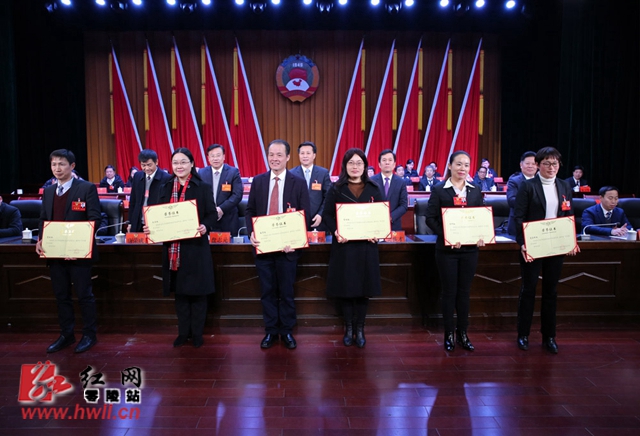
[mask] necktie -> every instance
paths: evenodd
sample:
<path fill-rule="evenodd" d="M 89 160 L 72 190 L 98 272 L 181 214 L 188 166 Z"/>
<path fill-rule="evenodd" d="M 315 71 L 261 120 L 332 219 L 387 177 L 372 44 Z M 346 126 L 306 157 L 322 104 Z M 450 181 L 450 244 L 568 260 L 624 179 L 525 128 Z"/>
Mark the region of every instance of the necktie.
<path fill-rule="evenodd" d="M 214 174 L 213 185 L 213 187 L 214 203 L 215 201 L 217 206 L 217 192 L 219 184 L 219 179 L 220 173 L 219 171 L 215 171 Z"/>
<path fill-rule="evenodd" d="M 151 176 L 149 175 L 146 176 L 145 185 L 145 194 L 144 199 L 143 206 L 147 206 L 148 204 L 149 194 L 151 182 Z"/>
<path fill-rule="evenodd" d="M 385 179 L 384 189 L 385 191 L 385 199 L 388 195 L 389 189 L 389 179 L 387 176 Z"/>
<path fill-rule="evenodd" d="M 307 169 L 305 171 L 305 178 L 308 186 L 309 188 L 310 182 L 310 171 L 311 170 Z"/>
<path fill-rule="evenodd" d="M 606 221 L 608 223 L 610 223 L 611 219 L 612 212 L 611 211 L 607 211 L 605 215 Z"/>
<path fill-rule="evenodd" d="M 277 176 L 274 180 L 274 186 L 271 192 L 269 207 L 268 215 L 279 214 L 279 187 L 278 183 L 279 179 Z"/>
<path fill-rule="evenodd" d="M 64 189 L 62 185 L 61 184 L 58 188 L 58 196 L 62 196 L 63 194 L 63 189 Z"/>

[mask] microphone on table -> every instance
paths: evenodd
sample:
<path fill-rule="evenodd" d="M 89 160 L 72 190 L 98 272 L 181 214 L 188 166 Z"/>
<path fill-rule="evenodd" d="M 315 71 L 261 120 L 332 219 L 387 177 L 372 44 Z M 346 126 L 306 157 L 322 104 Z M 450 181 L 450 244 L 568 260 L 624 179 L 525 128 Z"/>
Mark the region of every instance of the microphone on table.
<path fill-rule="evenodd" d="M 122 226 L 130 224 L 129 220 L 121 222 L 118 223 L 100 227 L 96 230 L 95 234 L 95 238 L 98 243 L 104 243 L 107 241 L 99 237 L 98 232 L 104 229 L 105 229 L 117 226 Z M 121 230 L 116 236 L 116 240 L 118 240 L 118 236 L 120 236 L 124 241 L 124 232 L 123 234 Z"/>
<path fill-rule="evenodd" d="M 590 240 L 591 235 L 585 233 L 586 229 L 592 227 L 618 227 L 622 224 L 618 222 L 614 222 L 616 223 L 595 224 L 591 224 L 584 227 L 581 235 L 579 235 L 581 240 Z"/>
<path fill-rule="evenodd" d="M 241 227 L 238 231 L 238 233 L 236 237 L 233 237 L 233 243 L 243 243 L 244 241 L 244 237 L 240 235 L 241 230 L 246 229 L 247 229 L 246 225 L 245 227 Z"/>

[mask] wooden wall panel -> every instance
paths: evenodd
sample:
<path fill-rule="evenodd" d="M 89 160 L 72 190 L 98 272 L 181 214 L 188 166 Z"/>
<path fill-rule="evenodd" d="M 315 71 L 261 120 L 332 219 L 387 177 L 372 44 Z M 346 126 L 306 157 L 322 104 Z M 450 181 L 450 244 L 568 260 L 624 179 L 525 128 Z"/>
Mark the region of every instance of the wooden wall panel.
<path fill-rule="evenodd" d="M 423 34 L 419 32 L 390 32 L 378 31 L 365 34 L 357 31 L 284 31 L 256 30 L 233 33 L 229 31 L 141 32 L 123 32 L 112 34 L 104 32 L 89 32 L 85 34 L 86 70 L 88 172 L 91 181 L 102 179 L 104 166 L 115 163 L 115 151 L 110 128 L 108 79 L 108 57 L 111 42 L 115 48 L 142 143 L 144 148 L 143 75 L 142 54 L 148 39 L 169 122 L 171 113 L 170 54 L 172 38 L 176 38 L 197 119 L 201 123 L 201 78 L 200 49 L 203 38 L 207 40 L 227 117 L 230 118 L 233 76 L 232 61 L 236 37 L 239 43 L 265 145 L 275 138 L 286 139 L 293 147 L 289 168 L 298 164 L 296 149 L 298 144 L 306 140 L 314 141 L 318 146 L 317 163 L 326 167 L 330 165 L 360 42 L 365 37 L 366 61 L 366 110 L 367 126 L 364 143 L 353 145 L 365 147 L 392 41 L 396 39 L 398 54 L 398 114 L 402 111 L 417 45 L 422 36 L 424 52 L 424 92 L 423 127 L 427 124 L 446 45 L 450 37 L 454 53 L 454 128 L 463 99 L 480 35 Z M 480 157 L 489 157 L 493 167 L 500 171 L 500 60 L 497 38 L 486 34 L 483 41 L 485 52 L 485 115 L 484 134 L 480 139 Z M 285 58 L 297 52 L 307 56 L 317 63 L 320 73 L 320 85 L 315 95 L 301 103 L 293 103 L 278 93 L 275 81 L 275 70 Z M 117 169 L 124 178 L 127 169 Z"/>

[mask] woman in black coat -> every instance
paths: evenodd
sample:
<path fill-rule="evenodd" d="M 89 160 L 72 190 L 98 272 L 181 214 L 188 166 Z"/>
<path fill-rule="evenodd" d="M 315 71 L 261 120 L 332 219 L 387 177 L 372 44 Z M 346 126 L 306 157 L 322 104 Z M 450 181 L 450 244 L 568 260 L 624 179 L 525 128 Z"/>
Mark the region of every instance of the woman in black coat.
<path fill-rule="evenodd" d="M 442 306 L 444 329 L 444 347 L 446 351 L 453 351 L 455 347 L 454 336 L 454 308 L 457 314 L 456 340 L 465 350 L 473 351 L 474 347 L 469 340 L 467 334 L 470 292 L 471 284 L 477 267 L 479 246 L 484 246 L 484 240 L 477 241 L 477 245 L 463 246 L 459 242 L 451 246 L 444 246 L 443 223 L 441 209 L 445 207 L 474 207 L 483 206 L 483 195 L 478 187 L 465 181 L 469 175 L 470 163 L 470 155 L 463 151 L 457 151 L 450 156 L 448 168 L 451 175 L 447 182 L 436 185 L 432 188 L 426 215 L 426 223 L 437 235 L 435 255 L 442 286 Z"/>
<path fill-rule="evenodd" d="M 183 345 L 191 334 L 194 347 L 199 348 L 203 343 L 203 331 L 206 318 L 207 296 L 215 291 L 212 259 L 208 235 L 218 219 L 211 186 L 205 183 L 198 175 L 194 165 L 194 158 L 187 148 L 177 148 L 172 155 L 172 164 L 173 176 L 160 187 L 159 204 L 190 200 L 196 200 L 200 225 L 197 230 L 200 236 L 195 238 L 163 243 L 163 294 L 167 296 L 174 292 L 176 312 L 178 319 L 178 336 L 174 342 L 174 348 Z M 144 225 L 144 232 L 149 235 L 148 227 Z"/>
<path fill-rule="evenodd" d="M 363 203 L 384 201 L 378 186 L 369 179 L 367 172 L 368 165 L 366 155 L 359 149 L 352 148 L 346 152 L 342 162 L 341 173 L 338 180 L 328 192 L 323 215 L 323 221 L 333 235 L 327 282 L 327 295 L 339 299 L 345 322 L 345 334 L 343 340 L 345 347 L 354 343 L 354 322 L 356 326 L 355 344 L 360 348 L 365 346 L 364 325 L 369 297 L 381 295 L 381 285 L 378 247 L 376 240 L 364 240 L 350 241 L 342 237 L 337 231 L 336 216 L 336 203 Z"/>

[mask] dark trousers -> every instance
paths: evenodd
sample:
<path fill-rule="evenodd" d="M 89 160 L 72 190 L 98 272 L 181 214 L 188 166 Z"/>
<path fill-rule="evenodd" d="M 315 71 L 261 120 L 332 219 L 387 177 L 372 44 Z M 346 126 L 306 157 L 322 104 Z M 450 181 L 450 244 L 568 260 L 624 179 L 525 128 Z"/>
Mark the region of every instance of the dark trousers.
<path fill-rule="evenodd" d="M 466 331 L 468 326 L 470 290 L 474 275 L 476 270 L 479 250 L 464 250 L 447 248 L 446 250 L 436 250 L 436 262 L 439 272 L 442 290 L 442 308 L 444 328 L 445 332 L 454 332 L 454 308 L 457 314 L 457 329 Z"/>
<path fill-rule="evenodd" d="M 359 298 L 342 298 L 339 300 L 341 307 L 345 323 L 351 323 L 357 325 L 364 325 L 368 306 L 369 298 L 367 297 L 361 297 Z"/>
<path fill-rule="evenodd" d="M 255 260 L 261 287 L 261 299 L 266 333 L 285 335 L 291 333 L 296 323 L 296 314 L 294 298 L 294 283 L 296 276 L 297 258 L 296 254 L 271 253 L 256 256 Z"/>
<path fill-rule="evenodd" d="M 207 295 L 191 295 L 175 294 L 175 303 L 176 313 L 178 320 L 178 334 L 182 336 L 188 336 L 190 332 L 193 337 L 202 336 L 206 319 L 207 305 Z"/>
<path fill-rule="evenodd" d="M 72 298 L 72 287 L 75 288 L 83 320 L 83 336 L 96 337 L 97 327 L 97 314 L 95 300 L 92 290 L 91 265 L 77 265 L 75 261 L 54 260 L 50 261 L 50 273 L 52 285 L 57 304 L 59 322 L 61 329 L 61 334 L 66 337 L 74 335 L 75 321 L 74 310 Z"/>
<path fill-rule="evenodd" d="M 550 257 L 537 259 L 527 264 L 521 256 L 520 260 L 521 266 L 522 285 L 519 298 L 517 327 L 519 336 L 529 336 L 534 310 L 536 289 L 539 275 L 542 271 L 541 327 L 541 333 L 546 337 L 556 337 L 557 284 L 560 278 L 564 259 L 564 256 L 554 256 Z"/>

